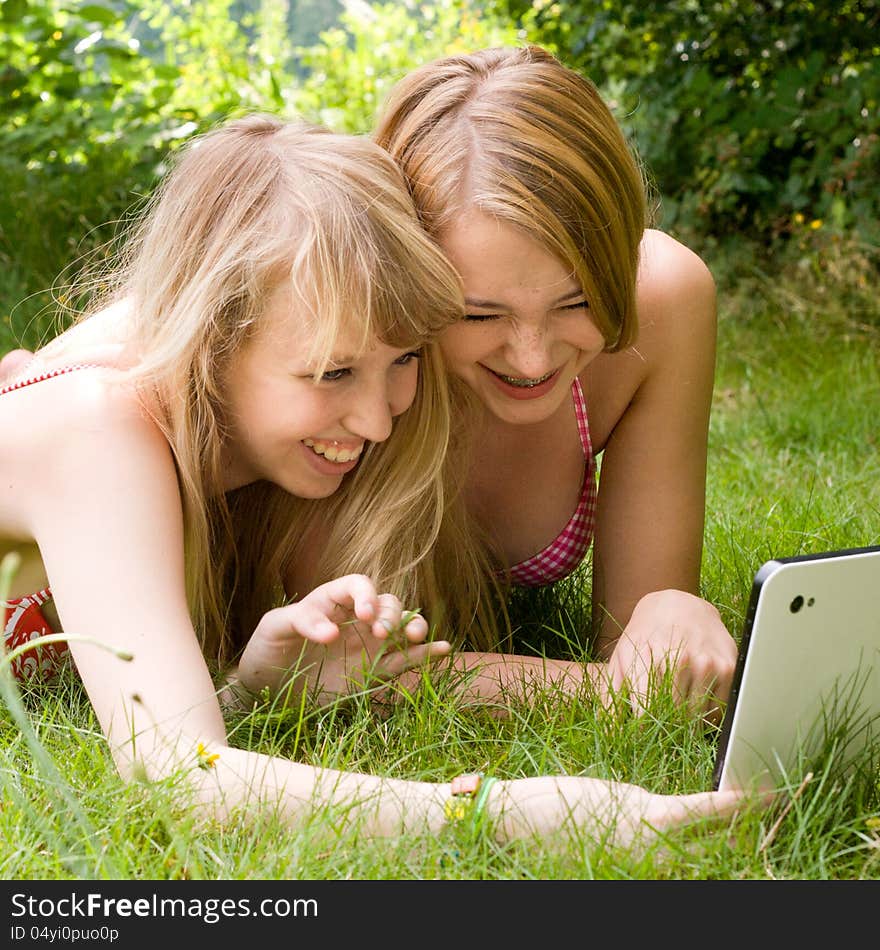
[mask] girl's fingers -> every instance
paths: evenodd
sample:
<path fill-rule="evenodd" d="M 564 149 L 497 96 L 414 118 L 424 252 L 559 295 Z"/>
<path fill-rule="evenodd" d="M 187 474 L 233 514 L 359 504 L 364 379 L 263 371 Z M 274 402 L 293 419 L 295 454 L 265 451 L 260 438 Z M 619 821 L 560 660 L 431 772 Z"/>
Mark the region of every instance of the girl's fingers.
<path fill-rule="evenodd" d="M 318 587 L 304 598 L 301 603 L 308 602 L 317 606 L 329 617 L 340 611 L 353 613 L 360 620 L 370 623 L 376 618 L 378 610 L 378 599 L 375 587 L 367 575 L 351 574 L 328 582 Z"/>
<path fill-rule="evenodd" d="M 421 667 L 433 659 L 449 655 L 452 651 L 452 644 L 447 641 L 434 641 L 405 649 L 383 654 L 381 676 L 392 679 L 407 671 Z"/>
<path fill-rule="evenodd" d="M 680 795 L 661 796 L 662 804 L 649 821 L 653 826 L 661 830 L 684 826 L 702 820 L 713 820 L 730 818 L 740 809 L 751 802 L 755 807 L 769 805 L 772 799 L 768 794 L 759 799 L 754 799 L 742 790 L 730 789 L 721 791 L 711 791 Z"/>
<path fill-rule="evenodd" d="M 686 821 L 704 818 L 721 818 L 730 816 L 743 805 L 745 796 L 743 792 L 736 790 L 725 790 L 694 793 L 680 796 L 673 810 L 676 820 Z"/>
<path fill-rule="evenodd" d="M 423 643 L 428 634 L 428 625 L 426 620 L 420 615 L 411 611 L 404 611 L 398 598 L 391 594 L 383 594 L 378 597 L 379 605 L 379 611 L 377 619 L 372 628 L 374 635 L 381 639 L 387 638 L 389 634 L 402 631 L 406 640 L 410 643 Z"/>
<path fill-rule="evenodd" d="M 339 628 L 320 606 L 305 601 L 286 607 L 278 608 L 275 614 L 278 618 L 286 635 L 298 635 L 313 642 L 322 643 L 327 643 L 335 639 L 339 633 Z"/>
<path fill-rule="evenodd" d="M 388 593 L 378 595 L 372 581 L 365 575 L 352 574 L 326 583 L 318 587 L 299 602 L 298 608 L 320 611 L 328 622 L 320 627 L 324 636 L 332 636 L 339 632 L 337 624 L 355 618 L 367 624 L 374 638 L 385 640 L 392 633 L 402 631 L 406 641 L 414 644 L 424 642 L 428 634 L 428 622 L 417 613 L 404 610 L 399 599 L 395 595 Z M 310 629 L 314 635 L 316 621 L 311 620 Z M 304 633 L 312 640 L 317 636 Z"/>
<path fill-rule="evenodd" d="M 397 630 L 401 622 L 402 606 L 398 598 L 391 594 L 378 595 L 378 610 L 375 621 L 372 626 L 372 633 L 379 639 L 386 639 L 392 631 Z"/>
<path fill-rule="evenodd" d="M 420 643 L 424 641 L 428 634 L 428 624 L 424 617 L 417 614 L 405 625 L 404 632 L 407 640 L 413 643 Z"/>

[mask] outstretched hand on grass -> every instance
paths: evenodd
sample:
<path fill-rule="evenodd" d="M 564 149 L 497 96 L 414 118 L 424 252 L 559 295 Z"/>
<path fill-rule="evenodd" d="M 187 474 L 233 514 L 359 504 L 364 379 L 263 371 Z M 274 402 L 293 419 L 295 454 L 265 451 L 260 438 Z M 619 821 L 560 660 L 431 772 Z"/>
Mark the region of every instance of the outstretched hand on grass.
<path fill-rule="evenodd" d="M 291 695 L 300 695 L 304 688 L 327 700 L 353 693 L 372 683 L 386 682 L 451 652 L 451 644 L 446 641 L 428 641 L 428 623 L 419 613 L 405 610 L 396 596 L 388 593 L 379 594 L 370 578 L 359 574 L 350 574 L 321 585 L 297 602 L 269 611 L 260 621 L 240 659 L 236 678 L 243 687 L 255 693 L 267 688 L 273 696 L 289 685 Z"/>
<path fill-rule="evenodd" d="M 655 794 L 637 785 L 581 776 L 538 776 L 498 783 L 494 786 L 489 804 L 490 812 L 496 819 L 502 841 L 532 837 L 543 841 L 567 823 L 612 846 L 627 849 L 646 846 L 669 833 L 701 824 L 729 821 L 742 809 L 767 807 L 774 799 L 770 794 L 759 795 L 743 790 L 708 791 L 686 794 Z"/>
<path fill-rule="evenodd" d="M 613 690 L 627 689 L 637 712 L 643 708 L 655 683 L 666 674 L 671 676 L 677 702 L 687 705 L 709 722 L 718 723 L 730 692 L 737 656 L 737 645 L 724 625 L 716 608 L 704 600 L 682 591 L 669 590 L 652 593 L 642 598 L 633 612 L 629 623 L 620 635 L 608 660 L 607 674 Z"/>

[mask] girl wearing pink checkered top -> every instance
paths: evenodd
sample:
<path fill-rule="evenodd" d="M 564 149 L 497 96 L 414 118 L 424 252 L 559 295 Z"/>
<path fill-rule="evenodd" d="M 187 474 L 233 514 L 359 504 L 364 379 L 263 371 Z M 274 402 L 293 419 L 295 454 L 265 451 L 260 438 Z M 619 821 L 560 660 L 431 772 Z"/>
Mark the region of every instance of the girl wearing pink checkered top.
<path fill-rule="evenodd" d="M 716 609 L 698 596 L 703 535 L 708 424 L 714 374 L 716 289 L 701 258 L 665 233 L 646 227 L 649 217 L 643 176 L 618 125 L 591 83 L 536 46 L 451 56 L 413 71 L 393 89 L 375 136 L 404 169 L 423 222 L 450 258 L 463 279 L 468 318 L 444 331 L 441 342 L 449 367 L 477 395 L 481 414 L 473 429 L 473 460 L 466 488 L 469 507 L 513 585 L 546 585 L 571 574 L 593 544 L 592 606 L 595 646 L 615 687 L 627 680 L 642 694 L 656 669 L 673 668 L 677 693 L 713 717 L 729 691 L 737 650 Z M 485 690 L 521 680 L 526 657 L 492 663 Z M 574 664 L 541 662 L 534 668 L 578 679 L 583 673 Z M 597 456 L 601 456 L 601 479 L 597 485 Z M 475 652 L 465 662 L 483 662 Z"/>

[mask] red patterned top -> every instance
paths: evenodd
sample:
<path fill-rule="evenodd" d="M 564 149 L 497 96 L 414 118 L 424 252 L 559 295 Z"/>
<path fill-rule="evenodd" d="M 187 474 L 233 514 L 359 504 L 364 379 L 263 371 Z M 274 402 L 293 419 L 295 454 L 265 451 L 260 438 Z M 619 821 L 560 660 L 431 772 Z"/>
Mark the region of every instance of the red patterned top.
<path fill-rule="evenodd" d="M 568 576 L 579 566 L 588 551 L 593 538 L 597 495 L 596 465 L 591 443 L 585 398 L 579 381 L 576 377 L 572 387 L 572 393 L 579 434 L 585 459 L 584 481 L 579 502 L 571 518 L 558 536 L 541 551 L 510 568 L 511 579 L 516 586 L 533 587 L 550 585 Z"/>
<path fill-rule="evenodd" d="M 46 588 L 28 596 L 7 600 L 4 609 L 4 648 L 8 652 L 40 636 L 54 632 L 40 609 L 51 597 L 50 589 Z M 68 650 L 65 643 L 53 643 L 27 650 L 12 663 L 13 676 L 20 680 L 36 677 L 45 679 L 51 677 L 65 660 Z M 75 364 L 23 379 L 0 389 L 0 396 L 39 382 L 59 376 L 79 369 L 91 367 L 95 364 Z"/>

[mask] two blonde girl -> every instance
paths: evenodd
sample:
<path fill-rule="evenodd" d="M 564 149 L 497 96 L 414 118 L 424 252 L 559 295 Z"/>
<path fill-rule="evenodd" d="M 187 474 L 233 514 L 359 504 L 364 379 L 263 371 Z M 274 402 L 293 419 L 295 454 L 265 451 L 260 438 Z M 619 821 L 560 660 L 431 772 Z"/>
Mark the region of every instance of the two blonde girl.
<path fill-rule="evenodd" d="M 397 167 L 372 143 L 254 116 L 196 139 L 157 193 L 105 297 L 92 315 L 40 351 L 0 396 L 0 423 L 22 435 L 1 461 L 0 538 L 24 556 L 12 601 L 41 590 L 39 617 L 70 635 L 70 651 L 121 775 L 183 776 L 207 813 L 224 819 L 257 802 L 269 803 L 282 816 L 295 821 L 310 804 L 345 806 L 347 815 L 377 835 L 442 827 L 452 793 L 474 789 L 472 782 L 413 782 L 319 769 L 229 745 L 213 675 L 237 658 L 240 682 L 280 689 L 292 668 L 304 669 L 317 690 L 326 660 L 338 670 L 341 689 L 364 653 L 391 677 L 448 652 L 449 643 L 429 640 L 426 621 L 403 612 L 416 592 L 429 615 L 440 611 L 464 628 L 485 609 L 486 564 L 459 521 L 444 470 L 451 430 L 448 384 L 431 339 L 462 318 L 459 278 L 421 227 Z M 740 799 L 734 792 L 662 797 L 631 786 L 572 776 L 548 776 L 485 784 L 481 804 L 503 838 L 547 832 L 569 824 L 629 841 L 645 824 L 659 831 L 704 815 L 730 814 Z M 299 561 L 319 585 L 279 607 L 281 579 Z M 426 551 L 455 552 L 455 558 L 426 558 Z M 212 769 L 196 767 L 208 755 Z"/>

